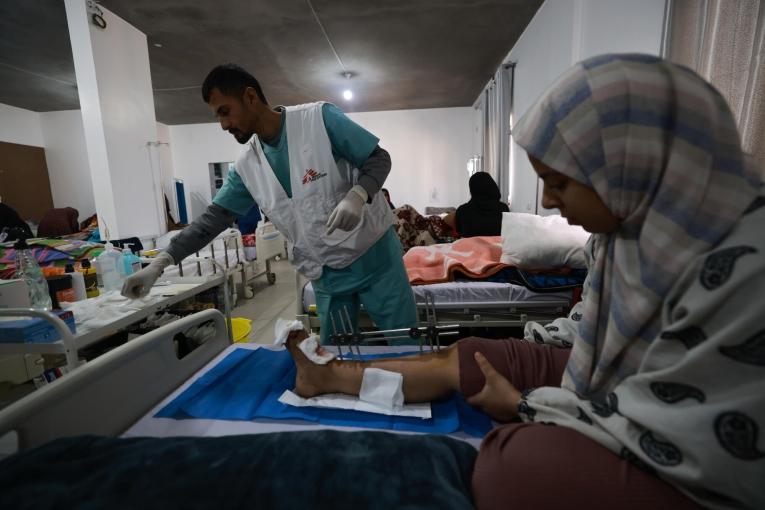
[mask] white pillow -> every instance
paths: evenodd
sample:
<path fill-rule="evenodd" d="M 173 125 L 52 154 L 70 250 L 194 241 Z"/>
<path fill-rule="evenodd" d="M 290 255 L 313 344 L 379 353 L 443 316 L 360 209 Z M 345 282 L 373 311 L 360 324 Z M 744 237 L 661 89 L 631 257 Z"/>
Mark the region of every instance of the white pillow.
<path fill-rule="evenodd" d="M 540 216 L 524 213 L 503 213 L 502 230 L 502 251 L 501 262 L 529 269 L 551 269 L 563 267 L 586 268 L 584 248 L 590 234 L 581 227 L 569 225 L 566 219 L 558 215 Z"/>

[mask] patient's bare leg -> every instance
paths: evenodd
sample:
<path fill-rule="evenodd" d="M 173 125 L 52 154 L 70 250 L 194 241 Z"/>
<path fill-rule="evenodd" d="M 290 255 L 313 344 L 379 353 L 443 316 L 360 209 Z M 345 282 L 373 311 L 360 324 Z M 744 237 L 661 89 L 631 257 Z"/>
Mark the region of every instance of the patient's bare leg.
<path fill-rule="evenodd" d="M 297 370 L 295 393 L 305 398 L 327 393 L 343 393 L 353 395 L 359 395 L 364 368 L 377 368 L 403 374 L 403 390 L 405 401 L 410 403 L 425 402 L 448 396 L 459 389 L 459 368 L 458 351 L 454 345 L 439 352 L 395 358 L 366 361 L 344 361 L 334 360 L 324 365 L 316 364 L 309 360 L 297 346 L 308 335 L 303 331 L 291 333 L 287 341 L 287 347 L 296 364 Z"/>

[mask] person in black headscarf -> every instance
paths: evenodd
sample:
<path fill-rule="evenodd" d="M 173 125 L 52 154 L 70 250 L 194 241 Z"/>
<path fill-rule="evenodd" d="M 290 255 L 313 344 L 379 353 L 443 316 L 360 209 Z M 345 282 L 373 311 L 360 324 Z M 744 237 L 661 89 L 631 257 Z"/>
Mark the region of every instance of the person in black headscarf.
<path fill-rule="evenodd" d="M 33 234 L 30 228 L 17 211 L 4 203 L 0 202 L 0 237 L 6 242 L 14 241 L 22 235 L 26 238 L 32 238 Z"/>
<path fill-rule="evenodd" d="M 501 196 L 499 188 L 489 173 L 483 172 L 478 172 L 470 177 L 469 186 L 471 197 L 470 201 L 460 206 L 455 213 L 455 228 L 461 237 L 488 236 L 501 236 L 502 212 L 510 212 L 507 204 L 500 201 Z"/>

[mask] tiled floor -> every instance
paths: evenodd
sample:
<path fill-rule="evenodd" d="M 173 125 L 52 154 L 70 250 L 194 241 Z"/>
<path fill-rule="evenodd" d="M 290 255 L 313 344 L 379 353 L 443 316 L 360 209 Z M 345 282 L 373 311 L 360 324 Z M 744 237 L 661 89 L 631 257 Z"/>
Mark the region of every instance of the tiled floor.
<path fill-rule="evenodd" d="M 274 326 L 277 318 L 294 319 L 296 315 L 296 279 L 294 267 L 286 259 L 271 263 L 272 270 L 276 275 L 276 281 L 274 285 L 269 285 L 264 275 L 255 279 L 253 283 L 255 294 L 252 299 L 241 299 L 232 312 L 232 317 L 244 317 L 252 320 L 252 330 L 248 337 L 248 341 L 254 343 L 272 343 L 274 339 Z"/>

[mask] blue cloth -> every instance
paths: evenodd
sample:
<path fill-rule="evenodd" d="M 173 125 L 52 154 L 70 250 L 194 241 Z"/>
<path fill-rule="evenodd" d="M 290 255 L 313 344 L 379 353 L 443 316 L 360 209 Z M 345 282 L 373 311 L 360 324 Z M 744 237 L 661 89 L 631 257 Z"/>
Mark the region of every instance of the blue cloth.
<path fill-rule="evenodd" d="M 325 103 L 322 108 L 322 115 L 332 148 L 332 153 L 336 162 L 342 158 L 360 168 L 378 144 L 379 139 L 347 117 L 340 109 L 329 103 Z M 243 215 L 256 203 L 233 167 L 228 173 L 226 180 L 212 202 L 239 215 Z M 260 142 L 266 158 L 288 196 L 292 198 L 287 136 L 283 121 L 274 146 Z"/>
<path fill-rule="evenodd" d="M 532 273 L 513 267 L 505 268 L 489 277 L 483 278 L 472 278 L 462 274 L 455 275 L 455 280 L 460 281 L 482 281 L 487 282 L 510 283 L 523 286 L 531 290 L 538 292 L 556 292 L 571 289 L 583 285 L 587 275 L 587 269 L 574 269 L 567 275 L 562 275 L 542 273 Z"/>
<path fill-rule="evenodd" d="M 285 390 L 294 388 L 296 369 L 293 361 L 287 350 L 275 351 L 264 349 L 236 349 L 155 415 L 161 417 L 180 419 L 188 418 L 234 420 L 250 420 L 261 418 L 284 420 L 297 419 L 329 425 L 359 427 L 446 434 L 460 430 L 477 437 L 485 435 L 492 427 L 491 420 L 484 414 L 472 408 L 458 394 L 448 400 L 431 404 L 432 418 L 427 420 L 346 410 L 287 406 L 277 400 Z M 407 354 L 363 355 L 363 359 L 402 356 Z"/>
<path fill-rule="evenodd" d="M 322 276 L 313 282 L 317 305 L 317 310 L 321 323 L 321 339 L 324 344 L 329 343 L 329 336 L 334 330 L 330 316 L 335 316 L 335 323 L 341 333 L 342 329 L 337 317 L 347 309 L 355 332 L 357 328 L 359 308 L 362 303 L 377 327 L 384 330 L 416 327 L 418 323 L 417 309 L 403 262 L 403 250 L 395 230 L 391 228 L 359 258 L 345 268 L 339 269 L 324 267 Z M 392 340 L 388 343 L 399 345 L 413 342 Z"/>

